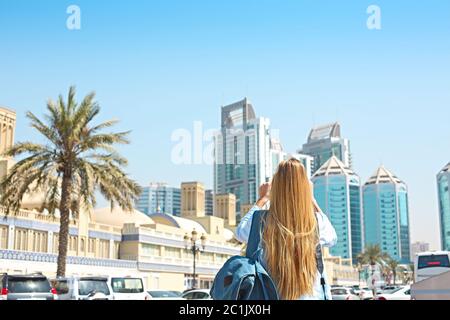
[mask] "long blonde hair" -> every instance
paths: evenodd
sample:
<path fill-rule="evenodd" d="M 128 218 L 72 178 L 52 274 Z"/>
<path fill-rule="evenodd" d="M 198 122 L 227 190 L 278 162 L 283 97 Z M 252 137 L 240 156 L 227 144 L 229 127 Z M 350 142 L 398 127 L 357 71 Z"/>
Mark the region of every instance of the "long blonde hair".
<path fill-rule="evenodd" d="M 270 194 L 270 206 L 269 213 L 266 218 L 264 232 L 262 237 L 263 241 L 268 270 L 277 285 L 280 298 L 287 300 L 294 300 L 304 295 L 312 295 L 313 287 L 317 275 L 316 248 L 318 242 L 317 229 L 317 222 L 314 211 L 312 190 L 303 165 L 296 158 L 281 162 L 273 178 Z"/>

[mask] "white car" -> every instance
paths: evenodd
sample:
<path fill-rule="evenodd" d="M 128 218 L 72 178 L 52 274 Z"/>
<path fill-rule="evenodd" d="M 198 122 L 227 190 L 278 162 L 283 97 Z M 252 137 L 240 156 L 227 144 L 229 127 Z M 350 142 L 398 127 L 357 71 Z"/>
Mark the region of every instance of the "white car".
<path fill-rule="evenodd" d="M 411 300 L 411 292 L 409 284 L 408 286 L 398 288 L 385 293 L 383 293 L 377 296 L 377 300 Z"/>
<path fill-rule="evenodd" d="M 149 300 L 152 299 L 145 288 L 143 279 L 139 277 L 134 277 L 128 276 L 126 277 L 110 277 L 109 282 L 112 289 L 113 295 L 113 300 Z"/>
<path fill-rule="evenodd" d="M 58 300 L 113 300 L 113 295 L 112 290 L 109 284 L 108 277 L 89 277 L 72 276 L 68 277 L 63 277 L 50 280 L 51 284 L 55 288 Z"/>
<path fill-rule="evenodd" d="M 354 290 L 357 295 L 359 296 L 360 300 L 371 300 L 375 297 L 373 297 L 373 291 L 368 288 L 361 288 L 363 289 L 355 290 Z"/>
<path fill-rule="evenodd" d="M 332 299 L 333 300 L 338 300 L 336 301 L 343 300 L 360 300 L 359 296 L 356 294 L 353 288 L 339 287 L 335 287 L 331 289 Z"/>
<path fill-rule="evenodd" d="M 184 300 L 180 295 L 173 291 L 153 290 L 148 291 L 148 293 L 150 295 L 150 299 L 153 300 Z"/>
<path fill-rule="evenodd" d="M 182 298 L 188 300 L 212 300 L 212 298 L 210 294 L 210 290 L 204 289 L 192 289 L 194 290 L 190 290 L 183 293 Z"/>

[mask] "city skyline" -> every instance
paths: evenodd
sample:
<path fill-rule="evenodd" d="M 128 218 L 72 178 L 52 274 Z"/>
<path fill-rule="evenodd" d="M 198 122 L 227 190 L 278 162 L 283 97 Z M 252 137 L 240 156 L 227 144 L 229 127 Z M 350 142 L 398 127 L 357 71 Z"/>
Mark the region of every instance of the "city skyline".
<path fill-rule="evenodd" d="M 67 1 L 58 4 L 48 1 L 33 3 L 18 0 L 13 3 L 0 2 L 0 36 L 5 49 L 1 52 L 0 71 L 9 76 L 0 78 L 0 104 L 17 111 L 16 141 L 22 141 L 34 135 L 24 115 L 28 109 L 40 115 L 48 98 L 55 98 L 72 84 L 77 84 L 80 96 L 95 89 L 102 109 L 101 118 L 120 118 L 119 129 L 132 130 L 132 144 L 119 150 L 130 159 L 130 175 L 144 185 L 151 181 L 166 181 L 172 186 L 184 181 L 200 180 L 212 189 L 212 166 L 192 165 L 175 165 L 170 163 L 171 133 L 178 128 L 192 130 L 194 121 L 201 120 L 205 129 L 220 127 L 219 107 L 248 96 L 260 116 L 270 118 L 272 127 L 280 129 L 280 137 L 285 149 L 291 151 L 301 149 L 312 127 L 337 121 L 342 125 L 342 135 L 351 140 L 353 167 L 364 183 L 382 162 L 407 183 L 409 188 L 412 241 L 429 241 L 433 250 L 439 247 L 439 216 L 436 175 L 450 160 L 450 136 L 447 119 L 450 115 L 450 72 L 448 35 L 450 3 L 441 1 L 422 3 L 376 1 L 382 11 L 382 30 L 376 31 L 366 29 L 368 3 L 328 2 L 319 1 L 312 3 L 287 1 L 277 5 L 233 1 L 217 4 L 175 2 L 175 10 L 164 3 L 142 4 L 128 7 L 124 4 L 78 1 L 83 16 L 81 31 L 70 31 L 65 28 Z"/>

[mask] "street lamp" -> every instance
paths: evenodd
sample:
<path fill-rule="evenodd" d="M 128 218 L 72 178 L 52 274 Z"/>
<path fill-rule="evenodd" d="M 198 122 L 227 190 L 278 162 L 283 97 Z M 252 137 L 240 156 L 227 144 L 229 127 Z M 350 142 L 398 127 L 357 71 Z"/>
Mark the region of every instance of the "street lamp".
<path fill-rule="evenodd" d="M 188 233 L 185 234 L 184 239 L 185 248 L 187 251 L 191 251 L 193 255 L 193 282 L 192 289 L 195 289 L 196 285 L 196 259 L 197 253 L 203 252 L 205 250 L 206 242 L 206 237 L 203 233 L 200 239 L 200 244 L 198 244 L 198 234 L 197 232 L 194 228 L 192 232 L 190 237 Z"/>

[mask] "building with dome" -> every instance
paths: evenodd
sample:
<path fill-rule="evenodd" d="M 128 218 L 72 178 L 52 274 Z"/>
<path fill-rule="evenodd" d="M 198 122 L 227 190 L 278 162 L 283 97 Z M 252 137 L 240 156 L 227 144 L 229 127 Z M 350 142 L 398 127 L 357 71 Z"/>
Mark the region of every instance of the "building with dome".
<path fill-rule="evenodd" d="M 191 252 L 185 249 L 184 236 L 194 231 L 206 236 L 206 246 L 204 251 L 197 256 L 197 284 L 203 288 L 209 288 L 218 270 L 229 257 L 241 254 L 241 245 L 234 241 L 234 232 L 223 227 L 223 218 L 209 217 L 214 221 L 203 225 L 199 222 L 162 213 L 155 214 L 150 217 L 138 211 L 126 212 L 120 209 L 102 208 L 89 213 L 81 214 L 79 219 L 71 221 L 69 239 L 67 275 L 126 275 L 143 277 L 149 289 L 185 290 L 192 284 L 193 264 L 193 257 Z M 52 216 L 33 210 L 22 209 L 18 215 L 6 217 L 0 208 L 0 272 L 17 273 L 41 272 L 48 276 L 54 276 L 56 272 L 56 262 L 58 247 L 59 215 Z"/>
<path fill-rule="evenodd" d="M 408 192 L 406 184 L 390 171 L 381 165 L 372 176 L 368 180 L 363 187 L 364 224 L 365 226 L 365 240 L 366 244 L 379 245 L 382 250 L 401 263 L 406 264 L 410 262 L 410 220 L 409 215 Z"/>

